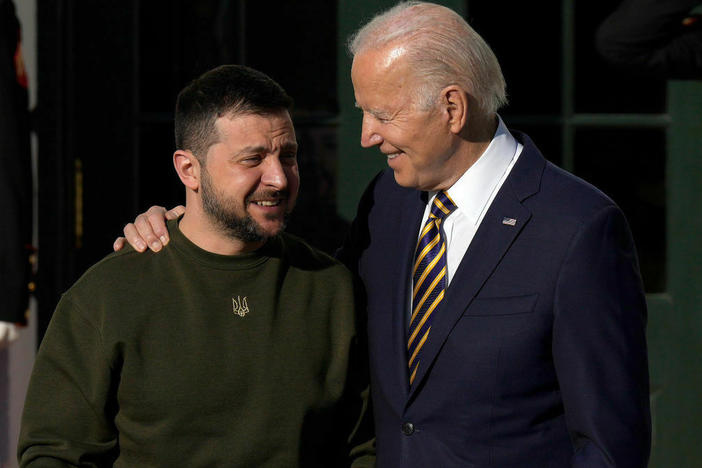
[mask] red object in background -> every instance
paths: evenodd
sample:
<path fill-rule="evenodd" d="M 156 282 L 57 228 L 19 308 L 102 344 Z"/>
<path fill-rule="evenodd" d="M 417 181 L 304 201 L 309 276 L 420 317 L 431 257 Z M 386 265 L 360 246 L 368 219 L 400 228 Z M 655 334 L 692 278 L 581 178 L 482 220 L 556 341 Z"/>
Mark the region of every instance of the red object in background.
<path fill-rule="evenodd" d="M 21 34 L 19 30 L 18 31 L 17 46 L 14 55 L 14 62 L 17 80 L 18 84 L 24 88 L 24 89 L 28 89 L 28 80 L 24 63 L 22 56 L 21 39 Z"/>
<path fill-rule="evenodd" d="M 700 16 L 696 15 L 692 16 L 688 16 L 682 20 L 682 25 L 686 27 L 691 27 L 700 23 Z"/>

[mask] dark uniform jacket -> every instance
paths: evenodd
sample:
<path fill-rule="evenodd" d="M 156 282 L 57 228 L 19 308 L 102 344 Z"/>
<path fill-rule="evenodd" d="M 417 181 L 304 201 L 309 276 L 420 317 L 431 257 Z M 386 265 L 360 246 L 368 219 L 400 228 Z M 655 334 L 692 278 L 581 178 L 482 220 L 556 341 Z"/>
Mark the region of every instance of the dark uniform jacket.
<path fill-rule="evenodd" d="M 0 321 L 24 323 L 28 300 L 28 291 L 27 286 L 30 272 L 28 254 L 31 241 L 31 167 L 29 143 L 29 126 L 27 96 L 27 83 L 19 47 L 19 24 L 15 14 L 14 6 L 11 0 L 0 0 L 0 210 L 2 217 L 0 224 L 0 299 Z"/>

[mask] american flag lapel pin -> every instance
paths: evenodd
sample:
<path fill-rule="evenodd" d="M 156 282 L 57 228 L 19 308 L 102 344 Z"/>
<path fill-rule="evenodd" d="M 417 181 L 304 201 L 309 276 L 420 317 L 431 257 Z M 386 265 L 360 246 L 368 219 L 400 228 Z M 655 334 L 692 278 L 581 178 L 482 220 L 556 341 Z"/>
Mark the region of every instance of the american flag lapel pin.
<path fill-rule="evenodd" d="M 507 217 L 503 217 L 502 222 L 502 224 L 511 226 L 515 226 L 517 221 L 516 219 Z"/>

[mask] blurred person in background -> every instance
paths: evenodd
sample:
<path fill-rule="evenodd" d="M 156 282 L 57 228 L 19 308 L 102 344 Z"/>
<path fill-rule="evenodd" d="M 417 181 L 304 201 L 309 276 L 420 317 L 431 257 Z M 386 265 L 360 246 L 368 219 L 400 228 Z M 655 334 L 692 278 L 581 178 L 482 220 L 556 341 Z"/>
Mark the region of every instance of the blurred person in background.
<path fill-rule="evenodd" d="M 698 0 L 625 0 L 603 21 L 596 34 L 596 44 L 598 52 L 609 63 L 625 71 L 638 74 L 644 74 L 660 78 L 683 79 L 702 79 L 702 3 Z"/>
<path fill-rule="evenodd" d="M 20 34 L 20 27 L 12 0 L 0 0 L 0 168 L 0 200 L 3 210 L 3 219 L 0 225 L 0 317 L 0 349 L 6 346 L 18 337 L 18 327 L 26 324 L 29 294 L 30 266 L 29 259 L 32 237 L 32 190 L 27 79 L 22 57 Z"/>

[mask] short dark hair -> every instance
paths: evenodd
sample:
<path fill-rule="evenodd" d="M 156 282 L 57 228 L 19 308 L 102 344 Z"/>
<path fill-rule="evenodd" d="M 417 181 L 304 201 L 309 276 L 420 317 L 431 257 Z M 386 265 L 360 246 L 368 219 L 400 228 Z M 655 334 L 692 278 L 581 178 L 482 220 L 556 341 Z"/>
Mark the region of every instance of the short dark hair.
<path fill-rule="evenodd" d="M 218 136 L 214 126 L 216 119 L 225 115 L 253 114 L 262 115 L 288 110 L 292 107 L 292 100 L 281 86 L 264 73 L 242 65 L 222 65 L 203 74 L 182 89 L 177 98 L 175 112 L 175 141 L 177 149 L 190 150 L 199 160 L 203 161 L 208 148 L 217 141 Z"/>

